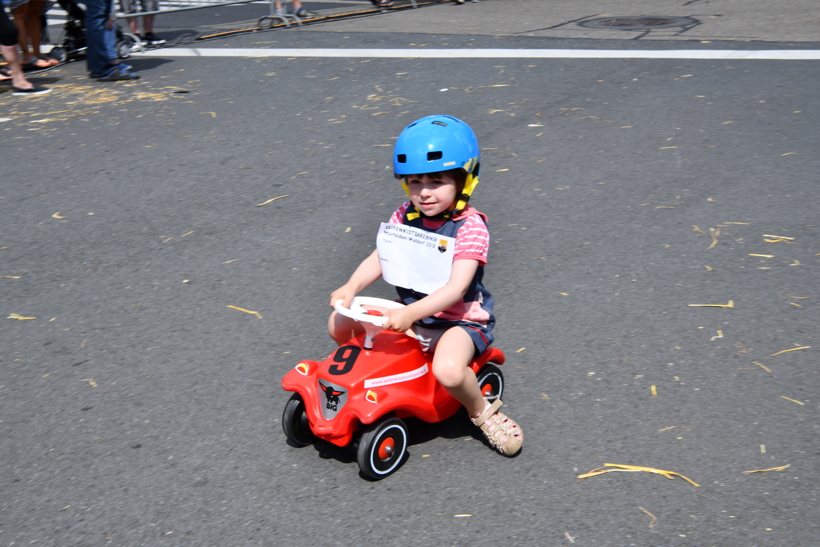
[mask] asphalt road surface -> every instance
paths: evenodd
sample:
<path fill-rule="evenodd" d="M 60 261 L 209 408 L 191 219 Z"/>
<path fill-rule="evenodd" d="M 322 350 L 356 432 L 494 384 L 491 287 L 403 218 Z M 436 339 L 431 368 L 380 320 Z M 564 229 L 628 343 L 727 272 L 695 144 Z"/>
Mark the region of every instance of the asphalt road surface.
<path fill-rule="evenodd" d="M 0 92 L 0 321 L 0 545 L 70 546 L 243 545 L 425 545 L 815 547 L 820 536 L 818 412 L 820 219 L 818 212 L 818 61 L 774 60 L 461 58 L 460 48 L 818 50 L 817 41 L 692 42 L 497 35 L 465 32 L 430 34 L 421 29 L 347 31 L 352 22 L 240 35 L 199 45 L 206 48 L 453 48 L 453 58 L 195 57 L 133 57 L 141 81 L 104 84 L 87 78 L 83 61 L 33 76 L 35 82 L 56 88 L 50 95 L 22 99 Z M 280 388 L 281 377 L 301 359 L 322 359 L 335 349 L 325 330 L 328 296 L 373 248 L 376 230 L 405 197 L 389 168 L 393 139 L 412 120 L 433 113 L 453 114 L 472 125 L 482 144 L 482 177 L 472 203 L 489 216 L 493 243 L 485 279 L 496 300 L 496 345 L 507 353 L 505 410 L 522 425 L 526 438 L 521 455 L 506 459 L 489 449 L 461 414 L 439 425 L 411 421 L 410 455 L 397 473 L 378 483 L 361 478 L 353 454 L 323 442 L 300 449 L 286 444 L 279 418 L 289 395 Z M 383 21 L 427 17 L 432 25 L 450 10 L 496 9 L 501 0 L 457 7 L 449 4 L 377 16 Z M 698 484 L 645 472 L 614 472 L 577 480 L 606 462 L 677 472 Z M 366 294 L 391 298 L 394 289 L 380 282 Z"/>

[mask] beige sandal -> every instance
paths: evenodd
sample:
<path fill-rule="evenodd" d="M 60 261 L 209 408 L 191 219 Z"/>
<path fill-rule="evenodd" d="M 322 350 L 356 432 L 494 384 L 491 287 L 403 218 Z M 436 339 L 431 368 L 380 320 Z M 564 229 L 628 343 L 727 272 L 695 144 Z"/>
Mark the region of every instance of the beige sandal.
<path fill-rule="evenodd" d="M 498 398 L 494 403 L 486 405 L 485 410 L 476 418 L 470 420 L 481 429 L 491 446 L 501 454 L 507 456 L 513 456 L 520 451 L 523 441 L 523 431 L 517 423 L 498 410 L 502 403 Z"/>

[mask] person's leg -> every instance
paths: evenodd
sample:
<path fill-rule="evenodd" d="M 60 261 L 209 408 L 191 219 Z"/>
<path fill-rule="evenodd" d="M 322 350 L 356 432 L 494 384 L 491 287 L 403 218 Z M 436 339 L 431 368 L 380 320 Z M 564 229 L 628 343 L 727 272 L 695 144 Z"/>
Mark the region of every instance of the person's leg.
<path fill-rule="evenodd" d="M 28 81 L 25 77 L 18 54 L 18 47 L 16 43 L 13 45 L 0 45 L 0 51 L 10 67 L 12 85 L 14 89 L 15 95 L 22 91 L 32 94 L 37 94 L 48 93 L 52 89 L 36 86 Z"/>
<path fill-rule="evenodd" d="M 128 19 L 128 23 L 131 34 L 138 36 L 139 34 L 137 17 L 133 17 Z M 131 14 L 136 13 L 135 11 L 130 11 Z"/>
<path fill-rule="evenodd" d="M 85 55 L 86 65 L 90 74 L 102 74 L 103 70 L 111 67 L 110 59 L 115 59 L 117 55 L 110 37 L 113 32 L 116 40 L 116 34 L 113 29 L 109 31 L 106 27 L 108 20 L 108 7 L 107 0 L 86 0 L 85 24 L 86 34 L 86 44 L 88 48 Z"/>
<path fill-rule="evenodd" d="M 18 53 L 18 31 L 16 26 L 9 19 L 4 9 L 0 6 L 0 51 L 9 65 L 10 71 L 11 81 L 13 88 L 12 95 L 37 95 L 51 92 L 50 88 L 35 86 L 25 78 Z"/>
<path fill-rule="evenodd" d="M 436 378 L 451 395 L 465 406 L 473 423 L 479 427 L 491 446 L 503 455 L 513 456 L 520 450 L 523 440 L 523 433 L 519 425 L 497 409 L 503 404 L 499 398 L 492 405 L 483 398 L 475 375 L 469 365 L 476 351 L 476 344 L 466 330 L 461 327 L 454 327 L 447 330 L 438 341 L 433 360 L 433 372 Z"/>
<path fill-rule="evenodd" d="M 144 37 L 149 46 L 157 46 L 165 44 L 165 40 L 160 38 L 154 34 L 153 30 L 154 28 L 155 14 L 151 14 L 143 16 Z M 145 12 L 155 12 L 159 11 L 159 0 L 143 0 L 143 7 Z"/>
<path fill-rule="evenodd" d="M 39 58 L 41 54 L 40 47 L 41 37 L 40 14 L 42 12 L 43 0 L 30 0 L 24 5 L 28 7 L 28 14 L 25 21 L 25 25 L 28 38 L 31 44 L 32 57 Z"/>
<path fill-rule="evenodd" d="M 462 327 L 452 327 L 441 336 L 436 347 L 432 365 L 432 370 L 435 377 L 449 393 L 465 407 L 471 417 L 478 417 L 484 410 L 486 405 L 481 393 L 475 374 L 468 366 L 475 353 L 476 349 L 472 339 Z"/>
<path fill-rule="evenodd" d="M 338 345 L 342 345 L 354 337 L 364 333 L 365 329 L 359 322 L 344 316 L 333 310 L 328 321 L 328 330 L 330 335 Z"/>
<path fill-rule="evenodd" d="M 12 15 L 14 24 L 17 28 L 18 32 L 18 43 L 20 47 L 23 63 L 27 63 L 31 59 L 32 55 L 28 45 L 28 36 L 26 20 L 29 14 L 29 2 L 12 9 Z"/>

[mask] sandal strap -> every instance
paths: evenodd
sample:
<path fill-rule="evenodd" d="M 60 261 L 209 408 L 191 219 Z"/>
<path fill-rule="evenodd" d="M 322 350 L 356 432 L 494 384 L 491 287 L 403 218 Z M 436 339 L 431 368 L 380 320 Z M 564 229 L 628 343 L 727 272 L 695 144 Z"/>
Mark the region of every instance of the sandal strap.
<path fill-rule="evenodd" d="M 496 401 L 486 408 L 474 421 L 475 425 L 480 427 L 482 425 L 501 407 L 503 403 L 500 399 L 496 399 Z"/>
<path fill-rule="evenodd" d="M 480 429 L 491 446 L 503 455 L 511 456 L 518 452 L 523 441 L 523 433 L 519 425 L 503 413 L 497 410 L 502 404 L 501 400 L 497 400 L 492 404 L 487 406 L 482 414 L 473 421 Z"/>

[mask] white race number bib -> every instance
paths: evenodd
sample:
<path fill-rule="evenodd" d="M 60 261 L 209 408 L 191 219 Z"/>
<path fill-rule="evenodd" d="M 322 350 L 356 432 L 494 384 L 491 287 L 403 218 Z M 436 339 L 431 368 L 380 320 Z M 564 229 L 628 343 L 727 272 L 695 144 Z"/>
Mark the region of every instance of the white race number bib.
<path fill-rule="evenodd" d="M 411 289 L 424 294 L 430 294 L 448 283 L 451 275 L 455 246 L 455 238 L 443 236 L 417 228 L 400 224 L 381 223 L 377 238 L 377 246 L 383 278 L 389 283 L 395 286 Z"/>

